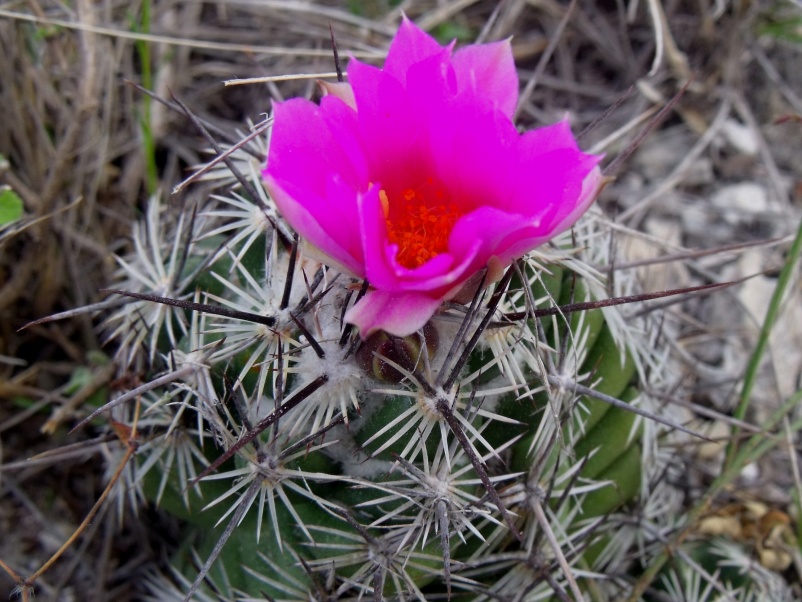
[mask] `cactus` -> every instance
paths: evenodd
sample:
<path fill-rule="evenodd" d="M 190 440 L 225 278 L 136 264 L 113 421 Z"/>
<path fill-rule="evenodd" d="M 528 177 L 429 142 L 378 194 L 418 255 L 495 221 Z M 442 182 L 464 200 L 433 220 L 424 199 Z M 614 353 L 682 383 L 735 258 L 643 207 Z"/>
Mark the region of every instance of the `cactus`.
<path fill-rule="evenodd" d="M 253 202 L 223 179 L 216 179 L 224 193 L 209 196 L 198 209 L 173 212 L 155 197 L 134 233 L 134 252 L 121 259 L 117 288 L 146 298 L 127 298 L 103 323 L 122 369 L 140 369 L 147 377 L 137 399 L 110 410 L 116 420 L 133 422 L 138 411 L 141 436 L 137 469 L 126 473 L 128 487 L 184 521 L 186 535 L 173 561 L 179 585 L 164 586 L 164 577 L 152 579 L 153 600 L 217 594 L 229 600 L 266 595 L 274 599 L 433 599 L 441 597 L 484 599 L 537 599 L 600 588 L 615 591 L 613 583 L 593 579 L 594 572 L 625 570 L 628 530 L 610 516 L 643 495 L 649 479 L 661 469 L 655 425 L 593 396 L 594 391 L 648 407 L 649 399 L 638 393 L 638 383 L 661 378 L 661 359 L 652 343 L 649 316 L 632 320 L 616 307 L 536 318 L 533 311 L 603 297 L 607 284 L 597 268 L 607 262 L 605 220 L 597 213 L 587 216 L 574 230 L 575 245 L 565 235 L 517 262 L 493 288 L 479 291 L 467 304 L 448 303 L 418 334 L 403 338 L 380 333 L 363 342 L 341 318 L 364 290 L 363 284 L 318 263 L 306 253 L 260 187 L 255 163 L 249 179 L 260 196 Z M 618 278 L 617 293 L 632 283 Z"/>
<path fill-rule="evenodd" d="M 671 415 L 647 394 L 673 378 L 665 347 L 657 343 L 665 327 L 659 315 L 623 305 L 590 309 L 590 301 L 631 294 L 635 282 L 624 273 L 607 279 L 612 228 L 599 210 L 591 211 L 571 230 L 516 261 L 492 287 L 476 287 L 474 297 L 446 303 L 421 330 L 403 338 L 379 331 L 363 340 L 343 316 L 366 292 L 366 283 L 324 266 L 282 218 L 259 180 L 265 150 L 256 138 L 251 147 L 230 152 L 246 179 L 212 170 L 205 177 L 218 188 L 195 205 L 172 210 L 158 197 L 152 198 L 142 222 L 134 226 L 132 252 L 120 258 L 115 291 L 121 295 L 100 326 L 117 350 L 115 361 L 122 374 L 137 373 L 143 383 L 90 415 L 107 411 L 116 430 L 122 422 L 138 433 L 136 463 L 121 474 L 126 486 L 116 488 L 118 508 L 147 501 L 178 518 L 184 527 L 168 573 L 155 572 L 145 581 L 152 600 L 468 599 L 472 600 L 619 599 L 628 583 L 614 579 L 659 553 L 661 536 L 680 525 L 677 464 L 662 443 L 676 441 Z M 661 583 L 669 591 L 682 586 L 673 573 Z M 110 468 L 118 466 L 120 454 L 109 458 Z"/>
<path fill-rule="evenodd" d="M 153 197 L 141 222 L 134 225 L 132 251 L 119 258 L 115 301 L 99 326 L 116 350 L 115 363 L 121 375 L 139 374 L 139 384 L 91 414 L 108 413 L 114 432 L 136 433 L 136 460 L 121 473 L 124 486 L 114 488 L 117 509 L 151 503 L 175 517 L 183 527 L 167 572 L 154 570 L 144 581 L 149 600 L 395 600 L 468 599 L 472 600 L 621 599 L 629 582 L 609 577 L 633 571 L 661 553 L 663 536 L 681 525 L 681 494 L 671 485 L 683 476 L 670 447 L 677 441 L 670 411 L 648 395 L 673 379 L 665 345 L 657 344 L 665 326 L 660 316 L 625 305 L 567 312 L 588 301 L 630 294 L 635 283 L 624 273 L 608 280 L 610 226 L 600 211 L 591 211 L 571 230 L 512 264 L 500 281 L 461 303 L 447 302 L 421 331 L 402 338 L 379 332 L 363 341 L 342 316 L 365 292 L 365 283 L 319 264 L 278 213 L 259 182 L 263 146 L 233 153 L 249 175 L 242 183 L 220 173 L 208 174 L 219 189 L 194 207 L 169 208 L 160 197 Z M 693 567 L 661 576 L 659 586 L 667 591 L 708 591 L 714 579 Z M 758 597 L 769 578 L 714 586 Z M 126 450 L 108 455 L 110 476 Z"/>

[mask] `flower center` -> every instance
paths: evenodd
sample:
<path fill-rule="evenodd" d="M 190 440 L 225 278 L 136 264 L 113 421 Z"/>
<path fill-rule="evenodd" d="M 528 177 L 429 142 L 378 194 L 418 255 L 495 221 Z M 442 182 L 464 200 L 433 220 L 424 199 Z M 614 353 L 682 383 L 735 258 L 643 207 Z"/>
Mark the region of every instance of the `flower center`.
<path fill-rule="evenodd" d="M 449 237 L 453 227 L 462 214 L 456 206 L 448 200 L 444 191 L 434 185 L 430 178 L 426 184 L 416 189 L 409 188 L 403 191 L 399 198 L 390 198 L 383 189 L 379 193 L 385 216 L 389 241 L 399 247 L 396 259 L 399 264 L 409 269 L 414 269 L 447 250 Z"/>

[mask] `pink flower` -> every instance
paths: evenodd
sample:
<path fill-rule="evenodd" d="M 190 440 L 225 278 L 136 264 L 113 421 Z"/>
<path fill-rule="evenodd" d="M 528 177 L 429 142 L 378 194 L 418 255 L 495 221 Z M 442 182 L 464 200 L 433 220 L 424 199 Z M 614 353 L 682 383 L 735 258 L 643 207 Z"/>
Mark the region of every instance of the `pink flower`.
<path fill-rule="evenodd" d="M 319 106 L 301 98 L 277 104 L 267 164 L 264 181 L 283 216 L 305 240 L 319 250 L 327 264 L 360 278 L 367 278 L 371 287 L 367 295 L 346 313 L 346 320 L 358 326 L 363 339 L 378 329 L 402 337 L 421 329 L 444 301 L 454 297 L 471 277 L 487 267 L 494 276 L 513 261 L 572 225 L 592 203 L 600 185 L 599 157 L 580 152 L 566 121 L 519 135 L 511 119 L 518 100 L 518 82 L 509 41 L 469 46 L 453 51 L 453 44 L 444 48 L 405 17 L 391 45 L 383 70 L 351 59 L 348 71 L 349 84 L 329 84 Z"/>

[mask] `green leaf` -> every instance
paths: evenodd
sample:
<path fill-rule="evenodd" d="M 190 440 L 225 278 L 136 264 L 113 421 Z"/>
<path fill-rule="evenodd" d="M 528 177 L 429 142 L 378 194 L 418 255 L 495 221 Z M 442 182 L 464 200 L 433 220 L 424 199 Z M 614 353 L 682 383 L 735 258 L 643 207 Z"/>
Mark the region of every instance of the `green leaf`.
<path fill-rule="evenodd" d="M 17 193 L 10 188 L 5 188 L 0 191 L 0 227 L 18 220 L 23 216 L 24 208 L 22 200 Z"/>
<path fill-rule="evenodd" d="M 472 29 L 463 25 L 451 22 L 446 22 L 437 26 L 432 32 L 433 37 L 443 44 L 448 44 L 455 39 L 460 42 L 469 42 L 476 38 L 476 34 Z"/>

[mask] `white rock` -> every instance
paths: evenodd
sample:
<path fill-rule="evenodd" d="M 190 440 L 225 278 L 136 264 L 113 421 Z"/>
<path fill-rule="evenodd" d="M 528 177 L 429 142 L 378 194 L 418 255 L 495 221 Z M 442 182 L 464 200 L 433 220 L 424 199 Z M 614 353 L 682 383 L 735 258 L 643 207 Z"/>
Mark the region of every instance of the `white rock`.
<path fill-rule="evenodd" d="M 753 182 L 743 182 L 724 187 L 716 192 L 711 199 L 712 205 L 720 210 L 723 218 L 730 223 L 737 223 L 744 220 L 752 220 L 756 214 L 766 213 L 769 209 L 768 195 L 765 188 Z"/>
<path fill-rule="evenodd" d="M 750 463 L 744 467 L 741 471 L 741 476 L 746 482 L 750 483 L 754 483 L 759 479 L 760 473 L 759 466 L 755 463 Z"/>
<path fill-rule="evenodd" d="M 697 201 L 690 203 L 683 207 L 680 213 L 683 228 L 686 234 L 693 236 L 709 236 L 711 217 L 711 212 L 701 199 Z"/>
<path fill-rule="evenodd" d="M 737 150 L 742 153 L 751 156 L 755 156 L 759 151 L 759 138 L 757 133 L 754 129 L 735 120 L 729 119 L 723 125 L 720 131 L 728 143 Z"/>

